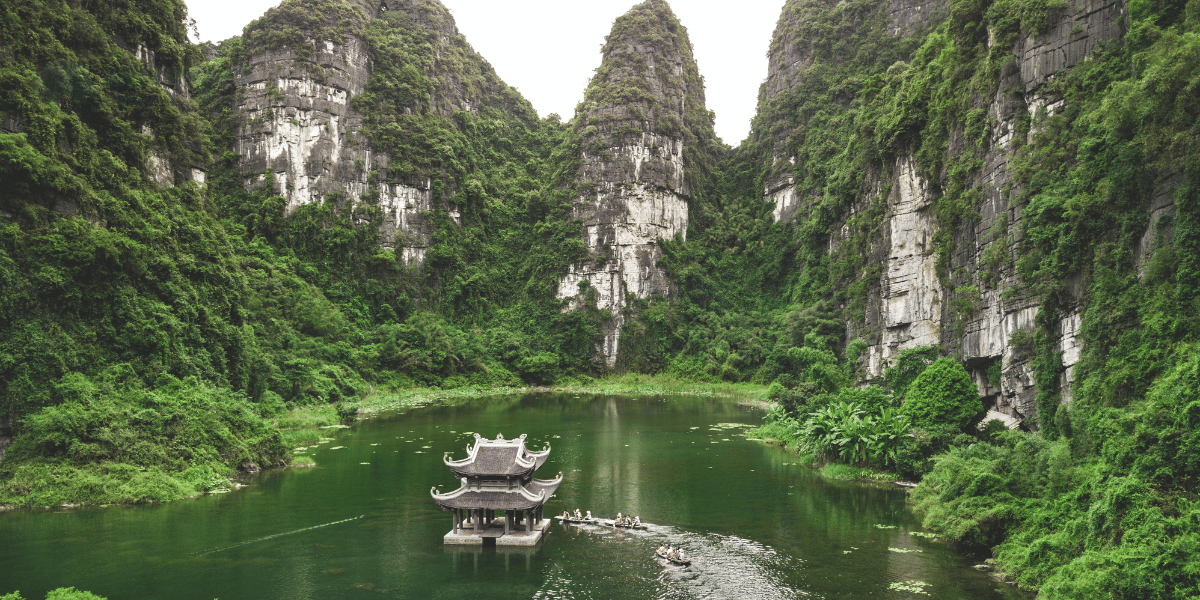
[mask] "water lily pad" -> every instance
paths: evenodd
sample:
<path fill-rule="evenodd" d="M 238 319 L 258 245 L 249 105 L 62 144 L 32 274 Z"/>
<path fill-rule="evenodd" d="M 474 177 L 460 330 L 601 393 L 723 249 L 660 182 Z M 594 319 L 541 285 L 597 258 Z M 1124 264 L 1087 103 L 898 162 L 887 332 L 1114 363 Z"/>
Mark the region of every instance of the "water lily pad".
<path fill-rule="evenodd" d="M 876 528 L 883 529 L 895 529 L 898 527 L 895 525 L 888 525 L 876 524 L 874 525 Z"/>
<path fill-rule="evenodd" d="M 358 464 L 363 465 L 368 465 L 371 463 L 367 462 L 361 462 Z"/>
<path fill-rule="evenodd" d="M 923 589 L 931 584 L 922 581 L 912 580 L 902 582 L 894 582 L 889 585 L 889 590 L 903 591 L 912 593 L 928 595 L 928 592 Z"/>
<path fill-rule="evenodd" d="M 334 446 L 336 447 L 331 447 L 330 450 L 336 450 L 346 448 L 343 446 Z"/>

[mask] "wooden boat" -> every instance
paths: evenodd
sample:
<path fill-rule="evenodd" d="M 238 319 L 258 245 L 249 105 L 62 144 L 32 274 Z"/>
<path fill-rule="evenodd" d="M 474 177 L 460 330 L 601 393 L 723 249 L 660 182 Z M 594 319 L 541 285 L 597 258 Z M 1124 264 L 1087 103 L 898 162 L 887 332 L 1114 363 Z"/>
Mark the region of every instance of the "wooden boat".
<path fill-rule="evenodd" d="M 691 561 L 690 559 L 676 559 L 669 557 L 666 552 L 655 551 L 656 558 L 660 558 L 674 564 L 682 566 L 686 566 L 690 565 Z"/>
<path fill-rule="evenodd" d="M 604 525 L 616 528 L 643 530 L 648 529 L 647 524 L 643 523 L 638 525 L 634 525 L 618 524 L 613 520 L 607 520 L 600 523 Z"/>
<path fill-rule="evenodd" d="M 590 519 L 585 518 L 581 519 L 577 519 L 573 517 L 568 518 L 561 515 L 556 515 L 554 518 L 564 523 L 579 524 L 596 524 L 600 523 L 602 524 L 599 520 L 594 518 Z"/>

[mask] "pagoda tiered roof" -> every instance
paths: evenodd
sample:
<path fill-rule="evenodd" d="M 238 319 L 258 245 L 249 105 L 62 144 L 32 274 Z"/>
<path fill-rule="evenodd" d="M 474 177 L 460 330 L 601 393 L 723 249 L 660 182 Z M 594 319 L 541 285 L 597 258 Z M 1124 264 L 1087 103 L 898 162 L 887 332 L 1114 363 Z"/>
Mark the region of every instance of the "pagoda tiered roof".
<path fill-rule="evenodd" d="M 431 491 L 431 495 L 437 504 L 448 509 L 526 510 L 541 506 L 554 492 L 563 480 L 560 472 L 554 480 L 533 479 L 523 483 L 515 483 L 510 487 L 487 485 L 473 485 L 464 476 L 461 487 L 454 491 L 444 494 L 439 493 L 435 487 Z"/>
<path fill-rule="evenodd" d="M 483 438 L 476 432 L 474 446 L 467 446 L 468 457 L 458 460 L 450 460 L 448 453 L 444 458 L 444 463 L 459 477 L 478 478 L 509 477 L 513 476 L 528 477 L 545 463 L 551 450 L 549 444 L 542 451 L 530 451 L 525 445 L 526 433 L 513 440 L 505 440 L 501 434 L 494 440 Z"/>
<path fill-rule="evenodd" d="M 554 492 L 562 481 L 562 474 L 551 480 L 532 479 L 532 474 L 545 463 L 550 451 L 549 444 L 541 451 L 530 451 L 525 447 L 526 434 L 508 441 L 500 434 L 494 440 L 485 438 L 476 433 L 474 446 L 467 446 L 467 458 L 453 461 L 448 454 L 442 459 L 461 481 L 461 485 L 457 490 L 443 494 L 432 488 L 431 495 L 438 504 L 448 509 L 525 510 L 540 507 Z"/>

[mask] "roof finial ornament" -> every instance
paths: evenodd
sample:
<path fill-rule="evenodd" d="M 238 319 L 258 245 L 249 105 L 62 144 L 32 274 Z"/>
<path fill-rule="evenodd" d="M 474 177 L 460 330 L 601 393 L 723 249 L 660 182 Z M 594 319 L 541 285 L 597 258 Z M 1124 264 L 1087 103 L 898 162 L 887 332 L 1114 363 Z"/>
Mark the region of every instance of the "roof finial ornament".
<path fill-rule="evenodd" d="M 500 441 L 504 440 L 504 438 L 503 434 L 498 432 L 497 434 L 496 441 Z"/>

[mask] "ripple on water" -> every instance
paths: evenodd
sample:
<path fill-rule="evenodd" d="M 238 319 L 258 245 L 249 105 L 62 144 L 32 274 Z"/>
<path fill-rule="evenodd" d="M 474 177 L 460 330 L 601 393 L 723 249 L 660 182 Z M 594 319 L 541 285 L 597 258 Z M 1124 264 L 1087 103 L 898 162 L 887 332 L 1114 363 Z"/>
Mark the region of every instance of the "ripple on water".
<path fill-rule="evenodd" d="M 795 574 L 801 567 L 802 560 L 779 553 L 768 545 L 735 536 L 684 531 L 673 527 L 652 525 L 645 531 L 618 530 L 595 526 L 571 526 L 567 535 L 586 535 L 589 546 L 583 559 L 553 566 L 534 598 L 575 598 L 612 597 L 613 590 L 627 588 L 631 597 L 652 597 L 670 599 L 721 598 L 791 599 L 809 596 L 806 591 L 794 589 L 794 581 L 784 581 L 778 575 L 785 573 Z M 653 556 L 654 550 L 664 542 L 681 547 L 693 562 L 688 568 L 671 565 Z M 640 556 L 644 559 L 631 562 L 630 556 Z"/>

